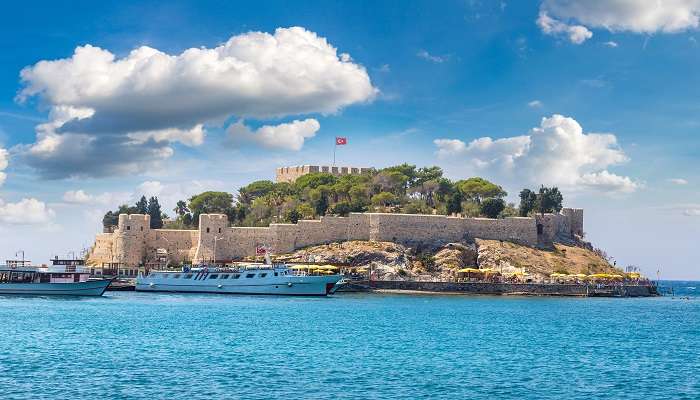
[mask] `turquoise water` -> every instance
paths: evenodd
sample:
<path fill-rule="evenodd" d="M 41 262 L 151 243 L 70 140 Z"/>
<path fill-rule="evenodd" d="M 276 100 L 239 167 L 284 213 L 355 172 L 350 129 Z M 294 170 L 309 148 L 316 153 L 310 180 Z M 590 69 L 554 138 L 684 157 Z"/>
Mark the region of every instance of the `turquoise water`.
<path fill-rule="evenodd" d="M 160 399 L 257 398 L 466 398 L 477 399 L 644 398 L 700 399 L 700 297 L 694 297 L 693 282 L 678 285 L 689 298 L 605 299 L 342 294 L 327 298 L 253 297 L 209 295 L 181 295 L 108 292 L 101 298 L 72 299 L 0 297 L 0 399 L 99 398 Z"/>

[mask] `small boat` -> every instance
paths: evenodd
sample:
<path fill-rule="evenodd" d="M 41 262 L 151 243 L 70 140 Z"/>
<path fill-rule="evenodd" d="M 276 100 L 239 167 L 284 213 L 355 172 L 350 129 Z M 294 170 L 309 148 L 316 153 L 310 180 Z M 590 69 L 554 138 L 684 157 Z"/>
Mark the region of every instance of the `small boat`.
<path fill-rule="evenodd" d="M 0 265 L 0 295 L 56 295 L 79 296 L 101 296 L 109 285 L 112 279 L 90 279 L 90 274 L 83 266 L 76 262 L 69 263 L 64 260 L 53 259 L 51 266 L 32 266 L 30 262 L 21 260 L 8 260 L 5 265 Z"/>
<path fill-rule="evenodd" d="M 335 292 L 344 282 L 342 275 L 333 273 L 324 275 L 313 275 L 291 269 L 285 264 L 253 264 L 226 268 L 205 265 L 192 268 L 184 268 L 180 271 L 152 271 L 147 275 L 138 274 L 135 291 L 166 292 L 190 292 L 213 293 L 267 295 L 326 296 Z"/>

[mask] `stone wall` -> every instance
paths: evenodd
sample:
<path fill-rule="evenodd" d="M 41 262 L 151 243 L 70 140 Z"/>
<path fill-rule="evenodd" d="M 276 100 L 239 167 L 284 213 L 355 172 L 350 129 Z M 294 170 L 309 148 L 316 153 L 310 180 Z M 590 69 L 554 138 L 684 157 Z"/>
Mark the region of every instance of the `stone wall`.
<path fill-rule="evenodd" d="M 370 172 L 370 168 L 348 167 L 322 166 L 302 165 L 304 166 L 297 166 L 281 167 L 276 169 L 276 182 L 294 182 L 299 177 L 311 173 L 323 172 L 332 174 L 338 176 L 352 174 L 360 174 Z"/>
<path fill-rule="evenodd" d="M 255 254 L 256 246 L 266 246 L 277 255 L 312 245 L 353 240 L 390 241 L 409 245 L 423 243 L 435 244 L 462 241 L 478 238 L 510 241 L 529 246 L 546 245 L 562 238 L 571 238 L 583 226 L 582 211 L 565 209 L 559 214 L 547 214 L 533 218 L 510 218 L 498 219 L 452 217 L 437 215 L 390 214 L 380 213 L 352 213 L 347 217 L 323 217 L 318 220 L 301 220 L 296 224 L 272 224 L 268 227 L 228 227 L 227 217 L 222 214 L 200 214 L 199 230 L 149 230 L 149 217 L 145 215 L 120 215 L 118 228 L 111 234 L 99 234 L 88 258 L 89 262 L 96 264 L 112 262 L 133 266 L 153 260 L 157 249 L 166 249 L 171 263 L 219 261 L 227 261 Z"/>

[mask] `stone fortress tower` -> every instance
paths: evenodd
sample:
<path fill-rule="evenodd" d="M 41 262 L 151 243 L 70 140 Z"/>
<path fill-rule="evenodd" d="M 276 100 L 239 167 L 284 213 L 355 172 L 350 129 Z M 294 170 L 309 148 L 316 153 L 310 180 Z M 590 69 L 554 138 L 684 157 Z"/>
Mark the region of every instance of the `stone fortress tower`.
<path fill-rule="evenodd" d="M 352 174 L 363 174 L 371 171 L 371 168 L 349 167 L 323 166 L 304 165 L 302 166 L 297 166 L 281 167 L 276 169 L 276 182 L 289 182 L 291 183 L 301 176 L 311 173 L 326 172 L 338 176 Z"/>
<path fill-rule="evenodd" d="M 150 216 L 139 214 L 119 214 L 118 227 L 113 234 L 114 238 L 113 251 L 116 257 L 115 262 L 128 265 L 136 265 L 142 261 L 146 256 L 146 249 L 150 232 Z"/>

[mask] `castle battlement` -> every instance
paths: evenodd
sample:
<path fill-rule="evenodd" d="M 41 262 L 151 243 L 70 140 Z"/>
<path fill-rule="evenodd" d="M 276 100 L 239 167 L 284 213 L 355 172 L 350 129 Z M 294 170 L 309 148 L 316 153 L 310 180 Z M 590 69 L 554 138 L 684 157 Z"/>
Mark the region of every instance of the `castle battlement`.
<path fill-rule="evenodd" d="M 509 241 L 529 246 L 548 245 L 555 241 L 572 240 L 583 234 L 583 210 L 566 208 L 559 213 L 539 215 L 532 217 L 514 217 L 498 219 L 457 217 L 438 215 L 373 213 L 352 213 L 346 217 L 327 216 L 317 220 L 301 220 L 296 224 L 272 224 L 267 227 L 229 227 L 227 215 L 221 214 L 200 214 L 198 230 L 149 229 L 150 218 L 146 215 L 119 215 L 119 228 L 113 233 L 99 234 L 87 261 L 92 265 L 117 262 L 130 267 L 144 264 L 154 259 L 159 250 L 165 250 L 170 263 L 196 262 L 233 260 L 255 255 L 257 246 L 267 246 L 274 254 L 283 254 L 308 246 L 353 240 L 372 241 L 385 241 L 405 244 L 458 242 L 477 238 Z"/>
<path fill-rule="evenodd" d="M 296 166 L 281 167 L 276 169 L 276 182 L 293 182 L 301 176 L 311 173 L 316 173 L 320 172 L 329 173 L 336 176 L 348 175 L 352 174 L 357 175 L 370 172 L 372 168 L 339 166 L 328 166 L 306 165 Z"/>

